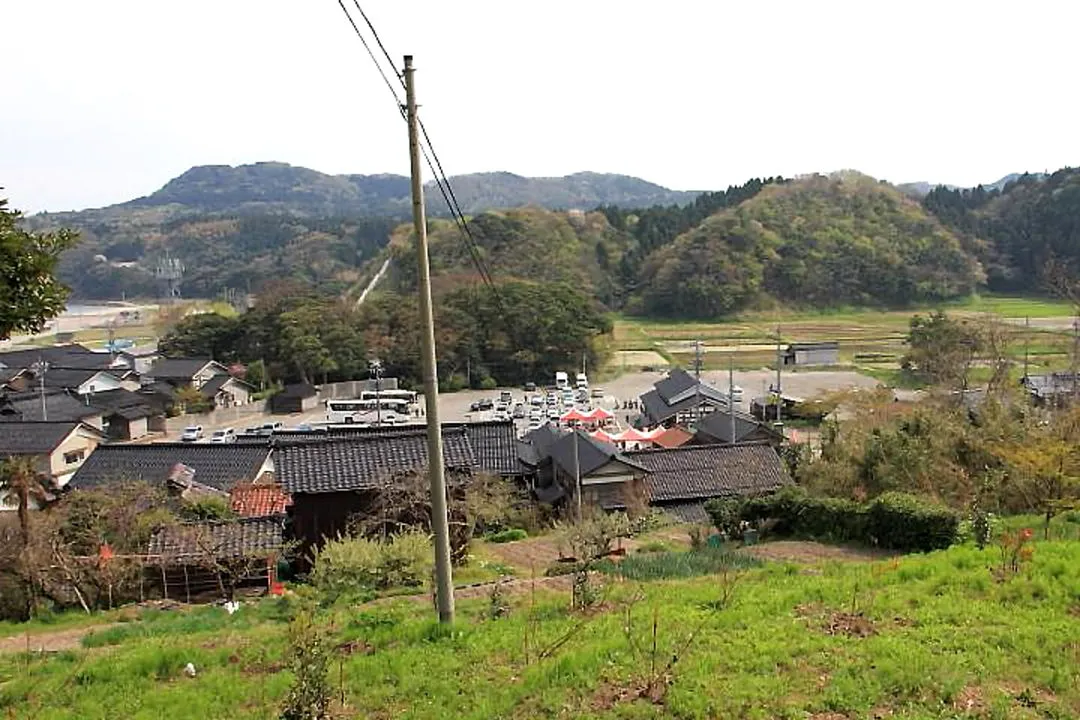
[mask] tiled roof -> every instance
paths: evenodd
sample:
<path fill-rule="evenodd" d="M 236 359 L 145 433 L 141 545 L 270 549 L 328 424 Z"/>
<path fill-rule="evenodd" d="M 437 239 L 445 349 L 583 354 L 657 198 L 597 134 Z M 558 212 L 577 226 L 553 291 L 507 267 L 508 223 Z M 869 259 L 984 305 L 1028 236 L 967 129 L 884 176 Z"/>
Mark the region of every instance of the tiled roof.
<path fill-rule="evenodd" d="M 88 397 L 88 401 L 91 405 L 99 408 L 104 415 L 119 415 L 128 420 L 154 416 L 161 413 L 159 409 L 155 409 L 153 399 L 148 397 L 144 394 L 137 393 L 124 389 L 117 389 L 95 393 Z"/>
<path fill-rule="evenodd" d="M 230 506 L 233 512 L 242 517 L 258 517 L 284 514 L 286 510 L 292 503 L 290 496 L 283 492 L 277 484 L 242 484 L 234 487 L 230 492 Z"/>
<path fill-rule="evenodd" d="M 652 502 L 684 501 L 718 497 L 755 495 L 775 491 L 792 482 L 777 453 L 767 444 L 746 444 L 742 445 L 709 445 L 685 446 L 671 449 L 628 452 L 626 456 L 647 469 L 646 486 Z"/>
<path fill-rule="evenodd" d="M 209 398 L 213 398 L 222 387 L 232 378 L 228 375 L 216 375 L 208 380 L 199 388 L 199 392 L 205 397 Z"/>
<path fill-rule="evenodd" d="M 708 385 L 702 384 L 700 396 L 692 394 L 673 405 L 668 403 L 657 390 L 650 390 L 641 396 L 642 407 L 650 424 L 659 424 L 675 416 L 681 411 L 693 409 L 703 402 L 708 401 L 715 407 L 727 407 L 727 397 Z"/>
<path fill-rule="evenodd" d="M 190 382 L 196 373 L 212 360 L 208 358 L 162 358 L 153 363 L 147 375 L 156 378 L 180 379 Z"/>
<path fill-rule="evenodd" d="M 613 445 L 600 441 L 579 430 L 563 434 L 550 448 L 551 458 L 566 474 L 573 475 L 576 471 L 583 476 L 587 475 L 613 460 L 622 462 L 635 467 L 640 467 L 630 458 Z M 577 445 L 577 458 L 573 457 L 575 441 Z"/>
<path fill-rule="evenodd" d="M 94 407 L 87 406 L 85 402 L 63 391 L 49 390 L 45 396 L 47 417 L 51 421 L 74 421 L 101 416 L 101 411 Z M 18 421 L 42 421 L 41 397 L 38 391 L 28 391 L 23 393 L 8 393 L 5 398 L 0 398 L 0 421 L 8 419 Z"/>
<path fill-rule="evenodd" d="M 663 448 L 674 448 L 685 444 L 694 436 L 691 432 L 679 426 L 673 426 L 652 439 L 653 443 Z"/>
<path fill-rule="evenodd" d="M 408 434 L 338 436 L 279 446 L 275 451 L 275 474 L 283 489 L 289 493 L 320 493 L 375 489 L 383 486 L 397 474 L 420 470 L 428 466 L 426 431 Z M 458 428 L 443 430 L 443 460 L 447 469 L 473 469 L 475 461 L 465 430 Z"/>
<path fill-rule="evenodd" d="M 142 481 L 154 484 L 164 483 L 175 466 L 180 463 L 195 470 L 194 480 L 202 484 L 226 491 L 239 482 L 250 482 L 256 479 L 270 452 L 269 446 L 263 445 L 193 443 L 157 443 L 145 445 L 100 445 L 75 473 L 69 485 L 73 488 L 95 488 L 112 482 Z"/>
<path fill-rule="evenodd" d="M 655 390 L 665 402 L 669 402 L 670 399 L 691 388 L 698 382 L 694 377 L 684 370 L 679 368 L 675 368 L 669 372 L 668 376 L 654 384 Z"/>
<path fill-rule="evenodd" d="M 53 366 L 45 373 L 44 382 L 46 387 L 53 387 L 71 389 L 77 388 L 104 370 L 97 368 L 80 368 L 58 367 Z"/>
<path fill-rule="evenodd" d="M 446 423 L 442 425 L 443 434 L 457 430 L 463 430 L 467 436 L 474 460 L 476 470 L 500 476 L 518 475 L 521 471 L 518 460 L 516 432 L 512 421 L 491 421 L 471 423 Z M 343 427 L 331 428 L 317 433 L 289 431 L 275 432 L 273 436 L 276 444 L 282 445 L 308 441 L 313 437 L 388 437 L 419 434 L 426 435 L 426 425 L 410 425 L 374 427 Z"/>
<path fill-rule="evenodd" d="M 660 508 L 680 522 L 686 523 L 711 524 L 711 519 L 705 509 L 705 501 L 678 501 L 662 504 Z"/>
<path fill-rule="evenodd" d="M 734 412 L 736 438 L 731 438 L 731 419 L 730 414 L 726 411 L 711 413 L 700 421 L 697 426 L 698 432 L 721 443 L 740 442 L 757 431 L 762 430 L 776 436 L 777 432 L 767 425 L 760 422 L 752 416 L 738 411 Z"/>
<path fill-rule="evenodd" d="M 210 556 L 220 558 L 272 555 L 283 547 L 284 531 L 284 517 L 248 517 L 235 520 L 200 523 L 188 523 L 164 527 L 154 532 L 149 542 L 148 554 L 173 559 Z"/>
<path fill-rule="evenodd" d="M 44 360 L 50 364 L 66 367 L 91 368 L 107 368 L 111 362 L 111 356 L 107 353 L 96 353 L 79 344 L 65 345 L 4 352 L 0 354 L 0 365 L 7 368 L 27 369 L 40 360 Z"/>
<path fill-rule="evenodd" d="M 80 426 L 80 422 L 65 421 L 63 422 L 8 422 L 0 423 L 0 457 L 12 455 L 40 455 L 49 454 Z"/>

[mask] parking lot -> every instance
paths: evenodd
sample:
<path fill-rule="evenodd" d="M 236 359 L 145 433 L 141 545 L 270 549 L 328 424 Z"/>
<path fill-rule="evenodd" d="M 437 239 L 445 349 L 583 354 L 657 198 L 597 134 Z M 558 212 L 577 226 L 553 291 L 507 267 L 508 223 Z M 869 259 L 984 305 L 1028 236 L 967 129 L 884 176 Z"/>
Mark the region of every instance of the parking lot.
<path fill-rule="evenodd" d="M 807 399 L 826 393 L 853 388 L 871 388 L 878 385 L 877 380 L 853 371 L 800 371 L 784 373 L 782 377 L 783 390 L 786 395 Z M 601 407 L 614 413 L 620 426 L 625 427 L 638 411 L 623 409 L 623 402 L 636 400 L 666 375 L 665 371 L 630 373 L 593 385 L 591 389 L 602 388 L 604 393 L 602 398 L 590 398 L 589 406 Z M 502 388 L 493 390 L 469 390 L 441 395 L 439 405 L 442 422 L 490 421 L 495 418 L 495 411 L 470 411 L 473 404 L 485 399 L 496 402 L 504 389 L 511 392 L 514 403 L 525 401 L 526 392 L 521 388 Z M 751 399 L 762 394 L 775 380 L 775 371 L 763 368 L 758 370 L 734 371 L 734 383 L 743 389 L 743 398 L 738 408 L 748 410 Z M 326 408 L 321 405 L 315 409 L 302 414 L 280 415 L 254 415 L 246 425 L 235 427 L 236 432 L 242 433 L 246 427 L 271 422 L 282 422 L 285 427 L 326 422 Z M 728 374 L 722 371 L 710 371 L 703 373 L 703 380 L 723 391 L 727 390 Z M 524 432 L 529 425 L 527 417 L 515 421 L 519 430 Z M 204 424 L 204 429 L 207 436 L 217 428 Z M 161 439 L 175 441 L 179 435 Z M 193 424 L 200 422 L 193 417 Z"/>

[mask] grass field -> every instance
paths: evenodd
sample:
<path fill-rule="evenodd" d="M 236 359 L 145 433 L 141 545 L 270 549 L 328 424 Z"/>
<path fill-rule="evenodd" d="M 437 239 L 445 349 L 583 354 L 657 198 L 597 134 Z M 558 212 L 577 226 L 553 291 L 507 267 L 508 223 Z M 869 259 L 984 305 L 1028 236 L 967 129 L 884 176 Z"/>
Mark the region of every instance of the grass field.
<path fill-rule="evenodd" d="M 843 365 L 884 371 L 881 375 L 888 378 L 905 351 L 905 339 L 912 314 L 932 312 L 931 307 L 898 310 L 842 309 L 818 312 L 770 312 L 748 313 L 732 319 L 715 323 L 664 321 L 627 317 L 618 318 L 615 325 L 613 365 L 626 365 L 628 369 L 638 369 L 640 358 L 659 355 L 669 362 L 683 366 L 692 365 L 694 354 L 693 342 L 700 340 L 703 344 L 703 362 L 707 369 L 725 368 L 731 358 L 738 368 L 756 368 L 775 364 L 776 331 L 779 326 L 783 342 L 836 341 L 840 343 L 840 360 Z M 966 300 L 946 304 L 941 308 L 953 314 L 973 317 L 991 315 L 1007 320 L 1014 327 L 1012 355 L 1020 360 L 1026 340 L 1032 364 L 1038 369 L 1058 369 L 1066 366 L 1072 343 L 1071 332 L 1057 325 L 1046 327 L 1046 321 L 1057 318 L 1067 319 L 1073 313 L 1070 304 L 1061 301 L 1013 297 L 975 296 Z M 1028 331 L 1023 326 L 1024 317 L 1036 321 Z"/>
<path fill-rule="evenodd" d="M 607 577 L 602 603 L 591 612 L 570 612 L 566 595 L 545 593 L 514 595 L 508 617 L 490 619 L 484 598 L 459 603 L 459 620 L 451 630 L 434 624 L 429 603 L 403 599 L 360 608 L 346 604 L 321 610 L 320 618 L 332 628 L 330 684 L 342 718 L 814 718 L 1080 718 L 1080 541 L 1036 542 L 1033 560 L 1008 580 L 997 581 L 988 568 L 999 563 L 997 550 L 961 546 L 937 553 L 871 562 L 766 563 L 761 567 L 695 577 L 638 581 Z M 245 606 L 232 617 L 217 607 L 180 612 L 145 612 L 139 620 L 88 635 L 79 649 L 44 656 L 0 655 L 0 715 L 11 718 L 275 718 L 293 677 L 285 667 L 286 623 L 298 602 L 288 597 Z M 637 577 L 693 574 L 696 564 L 680 561 L 666 574 L 661 560 L 638 561 Z M 185 677 L 181 669 L 190 661 L 198 668 L 195 678 Z"/>

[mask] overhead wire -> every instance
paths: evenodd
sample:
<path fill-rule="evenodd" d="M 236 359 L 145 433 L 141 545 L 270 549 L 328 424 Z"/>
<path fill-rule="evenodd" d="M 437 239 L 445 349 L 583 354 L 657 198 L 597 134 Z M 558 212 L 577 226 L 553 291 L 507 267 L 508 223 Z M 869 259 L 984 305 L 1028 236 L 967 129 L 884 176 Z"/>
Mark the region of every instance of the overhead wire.
<path fill-rule="evenodd" d="M 460 232 L 471 260 L 481 279 L 492 291 L 501 309 L 503 305 L 501 295 L 492 278 L 491 273 L 475 239 L 432 143 L 423 121 L 418 120 L 423 138 L 420 148 L 425 161 L 435 180 L 436 185 Z M 338 0 L 339 5 L 391 93 L 400 114 L 407 120 L 406 109 L 382 65 L 342 0 Z M 357 0 L 352 1 L 370 31 L 399 84 L 404 88 L 404 78 L 397 71 L 393 60 L 375 29 L 373 24 Z"/>

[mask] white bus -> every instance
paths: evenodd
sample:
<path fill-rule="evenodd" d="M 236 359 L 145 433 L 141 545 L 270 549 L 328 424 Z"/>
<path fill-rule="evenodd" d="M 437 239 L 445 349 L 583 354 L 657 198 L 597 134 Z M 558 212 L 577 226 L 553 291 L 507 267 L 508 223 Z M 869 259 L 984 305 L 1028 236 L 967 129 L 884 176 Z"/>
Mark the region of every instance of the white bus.
<path fill-rule="evenodd" d="M 375 400 L 378 398 L 384 399 L 403 400 L 409 405 L 417 404 L 418 396 L 417 392 L 410 390 L 393 389 L 391 390 L 382 390 L 377 392 L 373 390 L 366 390 L 361 392 L 361 400 Z"/>
<path fill-rule="evenodd" d="M 326 418 L 328 423 L 335 424 L 349 424 L 357 422 L 370 422 L 376 419 L 381 413 L 383 422 L 403 422 L 407 420 L 410 414 L 408 404 L 406 400 L 382 397 L 379 401 L 372 399 L 326 400 Z"/>

